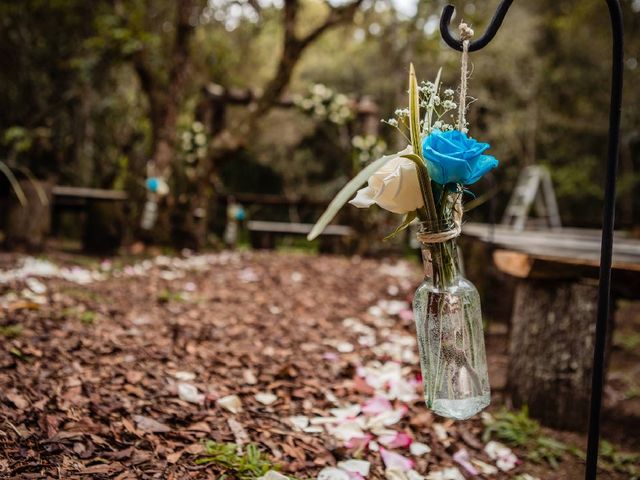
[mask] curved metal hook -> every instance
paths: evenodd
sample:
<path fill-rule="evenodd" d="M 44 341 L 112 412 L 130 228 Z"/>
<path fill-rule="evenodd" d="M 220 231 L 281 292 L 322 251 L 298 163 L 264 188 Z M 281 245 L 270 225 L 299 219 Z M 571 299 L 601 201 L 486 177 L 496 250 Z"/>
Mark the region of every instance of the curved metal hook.
<path fill-rule="evenodd" d="M 494 38 L 506 15 L 508 10 L 513 2 L 513 0 L 503 0 L 498 7 L 485 33 L 477 41 L 472 41 L 469 45 L 469 52 L 477 51 L 484 47 Z M 455 6 L 448 4 L 444 9 L 440 21 L 440 30 L 442 39 L 452 48 L 462 52 L 462 42 L 453 37 L 449 30 L 449 25 L 452 17 L 455 10 Z"/>

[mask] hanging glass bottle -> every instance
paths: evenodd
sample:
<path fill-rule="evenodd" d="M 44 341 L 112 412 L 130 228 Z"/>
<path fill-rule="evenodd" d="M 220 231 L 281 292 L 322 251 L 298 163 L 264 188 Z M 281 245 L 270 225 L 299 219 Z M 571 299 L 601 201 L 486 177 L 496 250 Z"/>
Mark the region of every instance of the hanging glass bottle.
<path fill-rule="evenodd" d="M 488 377 L 479 294 L 473 284 L 462 275 L 459 266 L 456 238 L 434 243 L 421 242 L 423 261 L 426 273 L 424 282 L 416 289 L 413 304 L 424 385 L 424 395 L 427 406 L 439 415 L 460 420 L 468 418 L 479 412 L 490 403 L 490 389 Z M 427 238 L 429 234 L 449 231 L 454 228 L 453 217 L 432 223 L 422 222 L 419 226 L 419 238 Z"/>

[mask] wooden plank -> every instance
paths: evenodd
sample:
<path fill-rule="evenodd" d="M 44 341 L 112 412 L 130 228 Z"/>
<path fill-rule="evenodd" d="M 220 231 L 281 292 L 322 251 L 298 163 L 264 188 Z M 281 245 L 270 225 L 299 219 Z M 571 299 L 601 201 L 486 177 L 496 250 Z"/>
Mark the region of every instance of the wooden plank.
<path fill-rule="evenodd" d="M 65 186 L 54 186 L 52 192 L 54 196 L 61 197 L 66 197 L 90 199 L 120 201 L 126 200 L 128 196 L 126 192 L 117 190 L 99 189 L 81 187 Z"/>
<path fill-rule="evenodd" d="M 272 233 L 295 234 L 307 235 L 311 231 L 313 224 L 279 222 L 261 221 L 249 221 L 247 224 L 247 228 L 251 231 L 255 231 Z M 324 235 L 343 236 L 351 235 L 353 231 L 351 227 L 338 225 L 329 225 L 323 233 Z"/>
<path fill-rule="evenodd" d="M 509 250 L 524 252 L 541 257 L 552 257 L 567 262 L 571 259 L 581 264 L 599 264 L 600 252 L 600 232 L 596 230 L 566 229 L 544 230 L 540 231 L 526 230 L 520 232 L 496 225 L 493 229 L 489 225 L 468 223 L 463 226 L 463 234 L 491 243 Z M 614 262 L 621 264 L 640 264 L 640 240 L 631 238 L 618 231 L 615 236 L 614 247 Z"/>

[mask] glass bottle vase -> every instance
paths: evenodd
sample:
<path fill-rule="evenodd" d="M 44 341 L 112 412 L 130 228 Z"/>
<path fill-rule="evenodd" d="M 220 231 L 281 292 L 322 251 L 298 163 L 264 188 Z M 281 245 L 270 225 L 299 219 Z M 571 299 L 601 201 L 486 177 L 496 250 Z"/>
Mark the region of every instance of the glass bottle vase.
<path fill-rule="evenodd" d="M 456 238 L 439 243 L 421 243 L 425 274 L 425 279 L 415 292 L 413 305 L 424 386 L 424 395 L 427 406 L 440 416 L 461 420 L 466 419 L 483 410 L 490 402 L 490 393 L 479 295 L 475 286 L 462 275 L 459 266 Z M 453 227 L 453 220 L 447 220 L 435 225 L 424 222 L 419 225 L 420 234 L 446 231 Z"/>

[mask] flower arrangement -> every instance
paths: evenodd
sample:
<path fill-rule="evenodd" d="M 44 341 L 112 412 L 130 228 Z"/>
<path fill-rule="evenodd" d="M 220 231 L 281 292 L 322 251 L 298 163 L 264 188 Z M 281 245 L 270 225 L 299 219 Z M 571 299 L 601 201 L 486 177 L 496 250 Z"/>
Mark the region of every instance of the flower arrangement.
<path fill-rule="evenodd" d="M 407 147 L 397 153 L 379 158 L 368 165 L 339 192 L 308 235 L 311 240 L 318 235 L 347 201 L 356 207 L 367 208 L 375 204 L 388 211 L 404 215 L 404 219 L 390 236 L 397 234 L 415 220 L 419 222 L 418 239 L 421 243 L 426 274 L 425 280 L 415 292 L 413 304 L 424 385 L 425 402 L 435 413 L 449 418 L 467 419 L 489 405 L 490 394 L 480 308 L 480 299 L 476 289 L 460 272 L 455 238 L 460 234 L 463 209 L 462 198 L 465 189 L 499 164 L 494 157 L 485 153 L 491 147 L 468 136 L 468 125 L 465 118 L 466 109 L 467 51 L 463 51 L 462 79 L 458 104 L 454 100 L 454 92 L 451 88 L 442 91 L 439 72 L 434 82 L 424 82 L 419 85 L 412 64 L 409 75 L 409 108 L 396 110 L 394 117 L 383 122 L 398 129 L 408 142 Z"/>
<path fill-rule="evenodd" d="M 440 71 L 434 82 L 424 82 L 418 86 L 414 69 L 411 64 L 409 80 L 409 108 L 396 110 L 394 118 L 382 121 L 396 128 L 407 140 L 409 144 L 406 148 L 394 154 L 382 157 L 372 162 L 341 190 L 318 221 L 308 236 L 310 240 L 317 237 L 354 193 L 355 197 L 348 202 L 359 208 L 367 208 L 375 204 L 391 212 L 406 216 L 394 234 L 407 227 L 416 218 L 422 222 L 438 223 L 452 216 L 460 206 L 460 200 L 466 186 L 476 182 L 489 171 L 497 166 L 498 162 L 493 156 L 485 154 L 489 144 L 476 141 L 467 135 L 468 127 L 464 118 L 464 106 L 460 109 L 453 99 L 454 91 L 448 88 L 441 92 Z M 367 187 L 357 190 L 364 182 L 368 182 Z M 457 110 L 459 118 L 454 118 Z"/>

